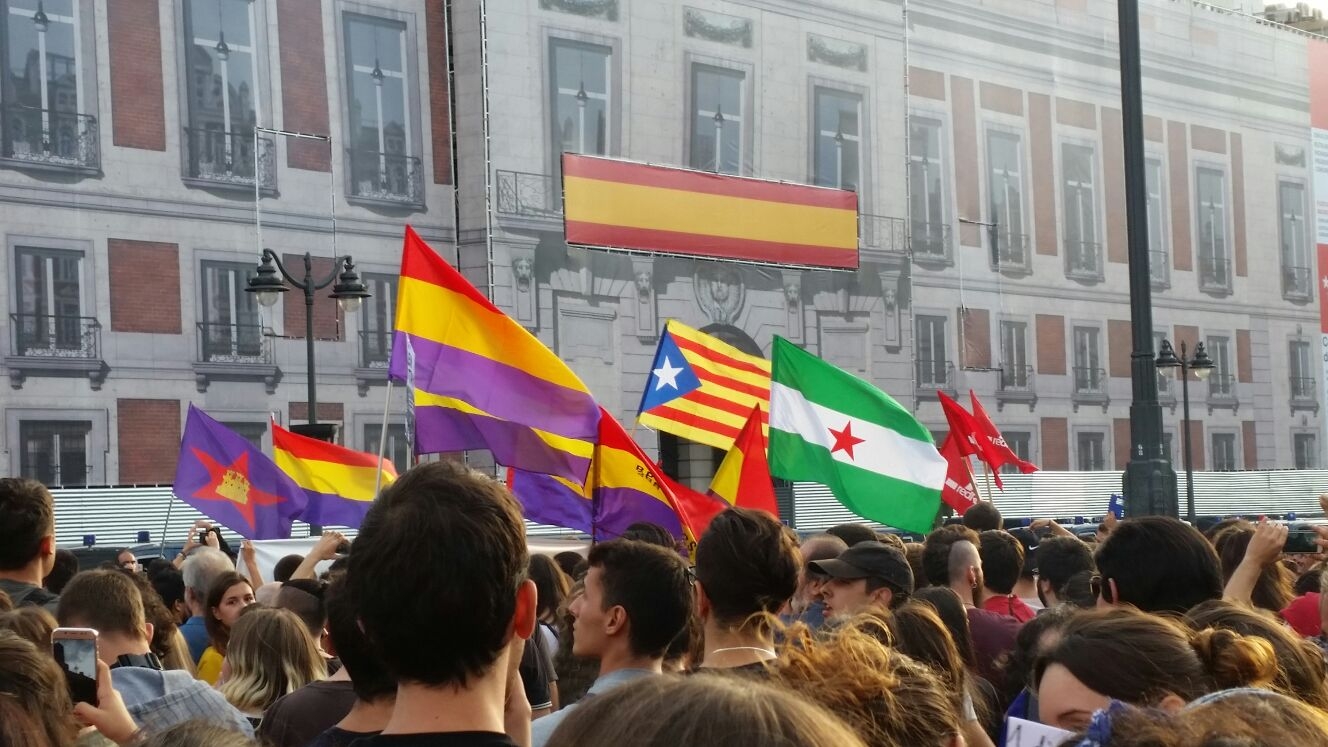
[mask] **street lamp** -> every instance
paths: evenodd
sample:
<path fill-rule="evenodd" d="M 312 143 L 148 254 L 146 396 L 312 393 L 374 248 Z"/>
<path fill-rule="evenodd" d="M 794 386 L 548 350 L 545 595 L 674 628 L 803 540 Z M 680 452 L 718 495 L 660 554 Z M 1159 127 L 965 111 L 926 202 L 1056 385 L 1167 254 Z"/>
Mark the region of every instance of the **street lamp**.
<path fill-rule="evenodd" d="M 1187 480 L 1187 519 L 1193 525 L 1196 520 L 1192 465 L 1190 430 L 1190 415 L 1188 391 L 1188 375 L 1191 370 L 1199 380 L 1205 380 L 1212 372 L 1214 364 L 1208 355 L 1202 342 L 1197 343 L 1193 358 L 1186 360 L 1187 350 L 1185 341 L 1180 341 L 1180 356 L 1177 357 L 1169 340 L 1163 339 L 1155 363 L 1160 374 L 1167 375 L 1169 369 L 1179 368 L 1182 385 L 1183 417 L 1183 427 L 1182 436 L 1184 463 Z"/>
<path fill-rule="evenodd" d="M 255 294 L 259 305 L 271 308 L 288 288 L 281 278 L 294 287 L 303 291 L 306 309 L 306 328 L 305 333 L 307 358 L 308 413 L 306 435 L 328 441 L 332 440 L 332 427 L 318 428 L 314 345 L 313 312 L 315 292 L 333 284 L 331 297 L 336 299 L 343 312 L 352 314 L 359 309 L 362 300 L 371 296 L 359 278 L 350 255 L 335 258 L 332 273 L 317 282 L 313 275 L 313 259 L 311 253 L 305 253 L 303 258 L 304 270 L 303 280 L 298 280 L 289 273 L 277 255 L 269 249 L 265 249 L 255 275 L 249 278 L 245 291 Z"/>

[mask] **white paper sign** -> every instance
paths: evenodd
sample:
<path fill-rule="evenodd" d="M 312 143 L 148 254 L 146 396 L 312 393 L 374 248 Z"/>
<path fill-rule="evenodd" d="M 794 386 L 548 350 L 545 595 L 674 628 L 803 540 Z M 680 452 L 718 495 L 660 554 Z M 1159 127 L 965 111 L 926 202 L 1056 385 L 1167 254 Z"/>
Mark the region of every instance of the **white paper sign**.
<path fill-rule="evenodd" d="M 1007 747 L 1059 747 L 1065 740 L 1074 736 L 1073 732 L 1010 716 L 1007 720 L 1006 743 Z"/>

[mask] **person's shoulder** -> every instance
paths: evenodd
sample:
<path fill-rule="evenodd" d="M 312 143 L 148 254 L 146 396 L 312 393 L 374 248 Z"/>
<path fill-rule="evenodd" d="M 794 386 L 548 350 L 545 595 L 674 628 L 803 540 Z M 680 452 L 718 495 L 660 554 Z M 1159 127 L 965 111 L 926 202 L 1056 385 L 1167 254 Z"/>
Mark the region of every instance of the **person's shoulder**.
<path fill-rule="evenodd" d="M 505 734 L 489 732 L 446 732 L 442 733 L 379 735 L 363 737 L 352 742 L 350 747 L 517 747 Z"/>

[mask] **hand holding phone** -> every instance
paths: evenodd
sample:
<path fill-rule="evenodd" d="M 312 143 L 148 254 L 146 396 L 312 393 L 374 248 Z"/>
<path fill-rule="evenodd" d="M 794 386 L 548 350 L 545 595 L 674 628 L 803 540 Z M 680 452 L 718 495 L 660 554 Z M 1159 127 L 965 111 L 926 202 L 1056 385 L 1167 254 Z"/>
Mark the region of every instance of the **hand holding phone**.
<path fill-rule="evenodd" d="M 1316 542 L 1319 537 L 1318 533 L 1312 529 L 1297 527 L 1287 533 L 1282 552 L 1289 554 L 1313 554 L 1322 551 Z"/>
<path fill-rule="evenodd" d="M 65 675 L 71 699 L 75 703 L 84 702 L 96 706 L 98 702 L 97 673 L 97 631 L 89 628 L 56 628 L 52 634 L 52 654 Z"/>

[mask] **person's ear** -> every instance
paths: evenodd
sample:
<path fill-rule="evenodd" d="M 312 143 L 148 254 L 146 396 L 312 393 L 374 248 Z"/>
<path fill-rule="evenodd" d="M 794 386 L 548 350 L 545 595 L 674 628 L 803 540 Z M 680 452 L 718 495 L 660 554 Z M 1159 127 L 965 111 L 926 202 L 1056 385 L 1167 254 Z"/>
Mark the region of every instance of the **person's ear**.
<path fill-rule="evenodd" d="M 537 620 L 537 590 L 534 581 L 527 579 L 517 588 L 516 607 L 513 622 L 513 630 L 514 634 L 524 640 L 530 638 L 534 631 Z"/>
<path fill-rule="evenodd" d="M 56 551 L 56 539 L 53 533 L 42 538 L 39 543 L 39 554 L 43 557 L 49 557 L 54 555 Z"/>
<path fill-rule="evenodd" d="M 708 619 L 711 611 L 711 604 L 701 582 L 698 581 L 694 583 L 694 595 L 695 611 L 699 619 L 704 620 Z"/>
<path fill-rule="evenodd" d="M 605 634 L 609 636 L 615 636 L 626 631 L 629 623 L 629 619 L 625 609 L 620 605 L 616 605 L 607 610 L 605 615 L 604 630 Z"/>
<path fill-rule="evenodd" d="M 1110 604 L 1115 605 L 1120 604 L 1121 600 L 1119 592 L 1117 588 L 1116 581 L 1113 579 L 1109 578 L 1105 580 L 1108 584 L 1111 591 L 1111 595 Z"/>
<path fill-rule="evenodd" d="M 887 608 L 891 606 L 893 599 L 893 591 L 887 587 L 882 587 L 868 593 L 869 599 L 873 602 Z"/>
<path fill-rule="evenodd" d="M 1175 715 L 1185 708 L 1187 704 L 1185 700 L 1179 696 L 1173 693 L 1169 693 L 1154 705 L 1158 708 L 1170 715 Z"/>
<path fill-rule="evenodd" d="M 146 641 L 152 641 L 155 630 L 155 626 L 150 622 L 145 622 L 144 627 L 144 633 Z"/>

